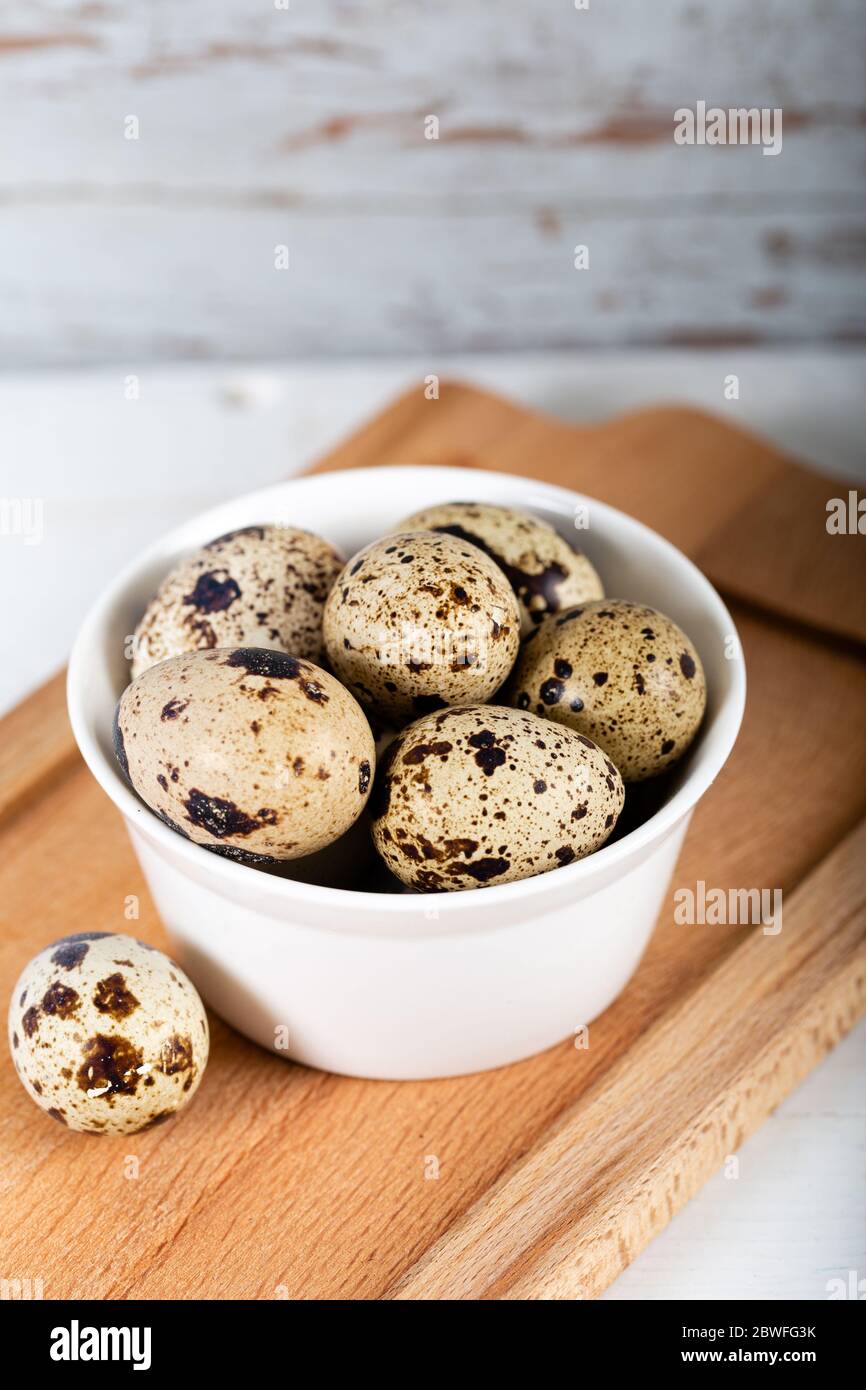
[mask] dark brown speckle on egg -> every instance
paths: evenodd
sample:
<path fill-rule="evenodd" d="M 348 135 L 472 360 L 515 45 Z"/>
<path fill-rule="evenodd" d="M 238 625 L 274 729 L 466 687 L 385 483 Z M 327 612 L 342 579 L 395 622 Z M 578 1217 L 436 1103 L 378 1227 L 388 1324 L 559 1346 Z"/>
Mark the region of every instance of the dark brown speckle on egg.
<path fill-rule="evenodd" d="M 575 550 L 547 522 L 536 516 L 518 509 L 478 503 L 452 502 L 429 507 L 415 513 L 401 524 L 401 531 L 421 530 L 439 532 L 477 549 L 499 568 L 518 599 L 522 632 L 526 635 L 549 615 L 585 599 L 599 598 L 602 593 L 601 581 L 587 558 Z"/>
<path fill-rule="evenodd" d="M 170 829 L 224 857 L 248 864 L 270 864 L 314 853 L 342 835 L 362 812 L 372 779 L 376 748 L 367 720 L 352 695 L 328 673 L 307 660 L 276 649 L 242 647 L 192 652 L 172 657 L 143 672 L 121 697 L 117 721 L 124 740 L 131 779 L 141 798 Z"/>
<path fill-rule="evenodd" d="M 22 993 L 31 1007 L 26 1015 L 29 1034 L 16 1020 L 9 1030 L 19 1079 L 33 1101 L 53 1119 L 70 1129 L 89 1134 L 132 1134 L 150 1125 L 157 1114 L 177 1112 L 193 1098 L 208 1058 L 207 1020 L 200 999 L 179 966 L 153 947 L 128 936 L 102 932 L 86 932 L 46 947 L 25 966 L 16 988 L 15 1009 Z"/>
<path fill-rule="evenodd" d="M 518 648 L 520 617 L 517 601 L 500 568 L 479 549 L 440 532 L 418 530 L 399 534 L 366 547 L 345 569 L 326 604 L 323 630 L 328 657 L 333 670 L 375 717 L 395 727 L 431 710 L 488 699 L 507 677 Z"/>
<path fill-rule="evenodd" d="M 379 792 L 372 806 L 374 844 L 390 870 L 405 884 L 423 893 L 484 888 L 564 867 L 603 844 L 623 807 L 623 785 L 616 770 L 592 740 L 563 729 L 545 739 L 551 726 L 537 716 L 502 707 L 485 705 L 451 708 L 413 722 L 391 744 L 377 776 Z"/>
<path fill-rule="evenodd" d="M 686 752 L 701 725 L 706 702 L 705 678 L 698 657 L 684 633 L 668 617 L 644 605 L 610 599 L 580 605 L 541 625 L 531 646 L 524 644 L 508 688 L 510 704 L 525 709 L 528 691 L 541 691 L 535 712 L 586 735 L 605 750 L 626 782 L 638 782 L 662 773 Z"/>
<path fill-rule="evenodd" d="M 321 620 L 325 599 L 342 566 L 342 559 L 328 542 L 306 531 L 287 526 L 257 525 L 238 529 L 212 541 L 181 562 L 167 576 L 136 629 L 132 677 L 137 677 L 162 660 L 196 650 L 235 648 L 271 648 L 316 661 L 322 651 Z"/>

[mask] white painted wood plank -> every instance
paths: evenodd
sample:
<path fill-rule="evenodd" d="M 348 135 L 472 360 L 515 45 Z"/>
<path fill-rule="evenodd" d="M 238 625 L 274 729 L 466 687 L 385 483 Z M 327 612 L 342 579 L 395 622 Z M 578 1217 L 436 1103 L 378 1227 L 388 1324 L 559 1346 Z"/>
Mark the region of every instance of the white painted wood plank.
<path fill-rule="evenodd" d="M 812 13 L 778 0 L 755 9 L 747 0 L 650 7 L 642 0 L 625 0 L 581 14 L 563 1 L 538 7 L 511 0 L 493 6 L 459 3 L 347 6 L 334 0 L 278 12 L 272 6 L 190 0 L 182 6 L 152 2 L 148 7 L 0 6 L 0 55 L 4 79 L 0 178 L 24 194 L 39 185 L 145 190 L 149 187 L 243 198 L 270 192 L 298 198 L 523 194 L 560 198 L 572 182 L 592 197 L 684 196 L 736 191 L 760 194 L 845 192 L 862 166 L 863 13 L 856 0 L 830 0 Z M 712 103 L 782 107 L 788 122 L 783 158 L 763 159 L 757 149 L 683 149 L 673 145 L 673 112 L 700 97 Z M 123 139 L 123 119 L 132 112 L 142 123 L 138 142 Z M 440 118 L 439 142 L 423 138 L 428 113 Z"/>
<path fill-rule="evenodd" d="M 586 214 L 546 228 L 523 214 L 412 219 L 377 216 L 363 222 L 283 211 L 165 210 L 65 208 L 59 225 L 47 209 L 7 209 L 3 217 L 0 300 L 8 308 L 0 324 L 0 365 L 11 368 L 40 363 L 73 365 L 126 359 L 286 357 L 503 349 L 524 350 L 554 346 L 713 342 L 809 338 L 819 329 L 825 339 L 855 338 L 866 320 L 866 278 L 855 269 L 861 254 L 857 222 L 843 213 L 802 218 L 793 229 L 775 216 L 675 218 L 662 214 L 632 223 Z M 590 268 L 575 271 L 572 250 L 578 241 L 590 247 Z M 274 247 L 289 246 L 289 270 L 274 269 Z"/>
<path fill-rule="evenodd" d="M 662 7 L 626 0 L 580 12 L 567 2 L 386 0 L 291 0 L 290 10 L 233 0 L 152 0 L 142 7 L 44 0 L 22 5 L 0 3 L 0 157 L 2 344 L 0 367 L 137 359 L 441 351 L 726 339 L 863 339 L 866 247 L 866 125 L 862 116 L 866 11 L 859 0 L 678 1 Z M 700 98 L 712 103 L 782 106 L 786 123 L 782 155 L 766 159 L 757 148 L 676 147 L 672 112 Z M 275 243 L 289 243 L 294 271 L 281 286 L 268 267 Z M 583 239 L 596 254 L 582 283 L 570 270 L 572 247 Z M 427 114 L 440 117 L 440 140 L 423 138 Z M 124 117 L 140 118 L 140 139 L 124 139 Z"/>

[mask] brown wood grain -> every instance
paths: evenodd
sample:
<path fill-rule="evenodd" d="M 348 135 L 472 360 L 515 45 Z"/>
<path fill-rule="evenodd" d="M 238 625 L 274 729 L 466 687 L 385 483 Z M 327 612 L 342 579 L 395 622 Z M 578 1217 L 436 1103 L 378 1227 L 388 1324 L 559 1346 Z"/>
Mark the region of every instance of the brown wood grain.
<path fill-rule="evenodd" d="M 565 1044 L 519 1065 L 474 1077 L 419 1084 L 367 1082 L 313 1072 L 262 1052 L 213 1017 L 212 1056 L 200 1094 L 181 1120 L 140 1136 L 95 1141 L 61 1129 L 33 1108 L 8 1061 L 0 1070 L 0 1278 L 43 1278 L 46 1297 L 554 1298 L 596 1295 L 738 1142 L 826 1051 L 862 1009 L 864 860 L 860 822 L 866 811 L 866 668 L 857 651 L 750 608 L 734 608 L 750 676 L 746 719 L 733 757 L 697 809 L 671 886 L 780 887 L 786 895 L 783 932 L 775 939 L 742 927 L 676 927 L 669 898 L 639 971 L 613 1006 L 592 1025 L 588 1051 Z M 161 946 L 166 941 L 118 815 L 71 749 L 57 680 L 4 721 L 0 787 L 0 982 L 6 995 L 28 957 L 57 936 L 87 928 L 125 930 Z M 706 494 L 737 508 L 786 467 L 757 442 L 684 411 L 678 457 L 683 486 L 658 494 L 658 477 L 669 477 L 675 410 L 652 411 L 580 433 L 462 387 L 438 403 L 408 397 L 341 448 L 329 463 L 489 461 L 604 493 L 630 492 L 629 510 L 681 536 L 687 533 L 692 470 L 706 457 Z M 699 549 L 712 529 L 700 512 L 689 539 Z M 141 903 L 137 921 L 124 916 L 130 894 Z M 438 1158 L 440 1178 L 425 1179 L 425 1160 Z M 129 1155 L 139 1159 L 139 1177 L 127 1177 Z"/>
<path fill-rule="evenodd" d="M 699 986 L 679 999 L 603 1078 L 576 1102 L 528 1156 L 514 1168 L 396 1284 L 392 1294 L 400 1299 L 581 1298 L 599 1294 L 630 1262 L 658 1229 L 659 1212 L 670 1218 L 814 1065 L 816 1055 L 830 1050 L 866 1006 L 866 821 L 862 821 L 801 885 L 787 903 L 779 937 L 756 930 Z"/>
<path fill-rule="evenodd" d="M 438 399 L 427 401 L 421 387 L 406 395 L 354 437 L 348 466 L 438 462 L 535 476 L 585 492 L 640 518 L 690 555 L 727 594 L 866 645 L 866 537 L 858 534 L 830 535 L 826 528 L 828 499 L 848 496 L 849 483 L 807 470 L 744 431 L 700 410 L 666 405 L 618 416 L 615 430 L 607 423 L 579 427 L 551 420 L 459 383 L 444 381 Z M 347 466 L 343 449 L 321 460 L 315 471 Z"/>
<path fill-rule="evenodd" d="M 2 721 L 2 738 L 0 742 L 0 824 L 8 816 L 21 811 L 31 796 L 37 793 L 43 781 L 52 782 L 68 762 L 77 757 L 77 748 L 66 716 L 65 671 L 59 673 L 17 706 Z"/>

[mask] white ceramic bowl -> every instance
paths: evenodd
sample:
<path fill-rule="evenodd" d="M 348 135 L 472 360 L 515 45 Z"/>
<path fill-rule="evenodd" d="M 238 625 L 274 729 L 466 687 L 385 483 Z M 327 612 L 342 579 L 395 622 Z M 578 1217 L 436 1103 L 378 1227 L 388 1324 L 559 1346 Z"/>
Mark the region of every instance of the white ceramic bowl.
<path fill-rule="evenodd" d="M 488 471 L 408 466 L 358 470 L 294 479 L 216 507 L 171 533 L 127 568 L 90 611 L 73 648 L 68 677 L 69 712 L 79 748 L 97 780 L 123 814 L 152 894 L 182 963 L 215 1011 L 258 1044 L 315 1067 L 370 1078 L 432 1078 L 483 1070 L 523 1058 L 563 1040 L 610 1005 L 635 970 L 656 920 L 694 807 L 725 763 L 736 738 L 744 708 L 745 674 L 733 621 L 713 587 L 690 561 L 658 535 L 619 511 L 561 488 Z M 545 517 L 589 555 L 603 577 L 608 595 L 644 601 L 673 617 L 693 640 L 705 667 L 710 698 L 702 731 L 662 808 L 634 831 L 581 861 L 528 880 L 477 890 L 430 895 L 350 891 L 277 877 L 217 856 L 172 832 L 136 798 L 117 771 L 111 737 L 113 706 L 129 678 L 124 643 L 161 578 L 181 556 L 222 532 L 265 521 L 300 525 L 326 536 L 348 555 L 423 505 L 457 498 L 525 507 Z M 589 527 L 575 532 L 575 515 L 589 516 Z"/>

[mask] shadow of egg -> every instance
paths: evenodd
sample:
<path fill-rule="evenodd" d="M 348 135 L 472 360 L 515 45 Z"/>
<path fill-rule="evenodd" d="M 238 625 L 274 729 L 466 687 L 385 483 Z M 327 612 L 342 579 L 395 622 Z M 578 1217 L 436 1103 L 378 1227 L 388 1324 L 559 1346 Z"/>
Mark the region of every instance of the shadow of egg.
<path fill-rule="evenodd" d="M 366 879 L 370 877 L 378 861 L 371 839 L 369 814 L 366 810 L 345 833 L 325 848 L 307 856 L 278 863 L 255 864 L 250 866 L 260 872 L 285 879 L 329 888 L 350 889 L 367 888 Z"/>

